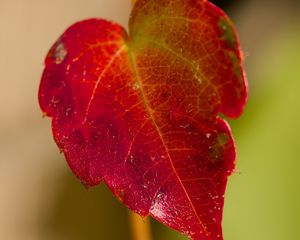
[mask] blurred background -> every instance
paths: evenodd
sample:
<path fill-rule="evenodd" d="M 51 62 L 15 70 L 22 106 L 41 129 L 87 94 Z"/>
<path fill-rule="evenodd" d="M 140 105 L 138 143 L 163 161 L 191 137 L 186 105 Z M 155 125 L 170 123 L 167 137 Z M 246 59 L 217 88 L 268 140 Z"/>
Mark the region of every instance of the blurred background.
<path fill-rule="evenodd" d="M 126 26 L 130 9 L 130 0 L 0 0 L 0 195 L 0 240 L 107 240 L 130 240 L 127 211 L 103 185 L 87 191 L 72 175 L 63 157 L 58 151 L 51 134 L 49 119 L 43 119 L 38 105 L 37 94 L 40 77 L 43 69 L 43 60 L 50 46 L 66 28 L 76 21 L 93 17 L 99 17 L 113 20 Z M 265 240 L 300 239 L 300 119 L 300 0 L 266 0 L 220 1 L 216 0 L 215 3 L 225 9 L 237 25 L 246 58 L 246 65 L 250 88 L 249 102 L 244 115 L 240 119 L 230 122 L 236 139 L 238 155 L 236 173 L 230 177 L 227 190 L 223 224 L 225 240 Z M 154 240 L 178 240 L 186 238 L 152 220 Z"/>

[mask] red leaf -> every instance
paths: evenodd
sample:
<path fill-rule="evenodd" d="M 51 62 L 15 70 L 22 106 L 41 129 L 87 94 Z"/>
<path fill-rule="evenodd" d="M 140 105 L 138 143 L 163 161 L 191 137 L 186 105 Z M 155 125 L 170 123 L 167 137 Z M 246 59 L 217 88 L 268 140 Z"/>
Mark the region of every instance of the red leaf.
<path fill-rule="evenodd" d="M 121 26 L 104 20 L 92 19 L 77 23 L 68 29 L 53 46 L 48 54 L 39 92 L 39 99 L 42 110 L 53 119 L 52 124 L 54 137 L 59 147 L 63 151 L 72 170 L 79 179 L 89 187 L 104 181 L 121 201 L 134 211 L 142 215 L 150 214 L 165 224 L 188 235 L 195 240 L 208 240 L 223 239 L 221 225 L 224 195 L 227 179 L 234 167 L 235 155 L 234 143 L 227 123 L 218 116 L 219 112 L 229 117 L 238 117 L 243 110 L 246 100 L 247 92 L 239 45 L 232 23 L 222 11 L 212 4 L 203 0 L 138 0 L 132 12 L 129 27 L 129 37 Z"/>

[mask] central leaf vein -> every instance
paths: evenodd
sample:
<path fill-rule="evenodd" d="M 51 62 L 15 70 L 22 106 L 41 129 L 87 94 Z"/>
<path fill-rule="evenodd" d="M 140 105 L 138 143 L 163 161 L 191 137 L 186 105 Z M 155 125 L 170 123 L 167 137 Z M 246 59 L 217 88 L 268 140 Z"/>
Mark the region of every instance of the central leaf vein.
<path fill-rule="evenodd" d="M 153 110 L 150 106 L 150 104 L 146 96 L 142 82 L 142 80 L 138 71 L 138 70 L 135 57 L 133 53 L 129 50 L 129 59 L 132 66 L 132 69 L 137 82 L 140 85 L 141 97 L 147 112 L 148 112 L 151 120 L 158 134 L 166 153 L 169 160 L 170 165 L 187 199 L 193 211 L 196 218 L 200 225 L 208 237 L 208 233 L 196 210 L 194 205 L 185 187 L 178 173 L 174 164 L 167 145 L 166 144 L 162 133 L 159 126 L 158 125 L 153 114 Z"/>

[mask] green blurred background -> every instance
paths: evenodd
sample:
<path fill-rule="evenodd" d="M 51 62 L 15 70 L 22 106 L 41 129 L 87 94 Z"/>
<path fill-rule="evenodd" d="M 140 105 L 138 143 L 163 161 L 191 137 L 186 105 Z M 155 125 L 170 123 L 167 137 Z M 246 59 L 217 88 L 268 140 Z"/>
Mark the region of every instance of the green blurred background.
<path fill-rule="evenodd" d="M 130 240 L 127 210 L 111 195 L 104 185 L 87 190 L 74 178 L 54 143 L 51 136 L 49 119 L 43 121 L 37 102 L 37 90 L 43 66 L 43 59 L 49 47 L 64 29 L 76 21 L 91 17 L 100 17 L 114 20 L 126 25 L 130 7 L 129 0 L 0 0 L 0 107 L 1 111 L 0 142 L 0 239 L 7 240 L 103 240 Z M 238 154 L 237 171 L 229 179 L 223 221 L 225 240 L 300 240 L 300 159 L 299 155 L 300 115 L 300 2 L 296 0 L 266 0 L 220 1 L 216 0 L 215 3 L 225 8 L 237 26 L 246 58 L 246 65 L 250 88 L 249 102 L 244 115 L 238 120 L 230 121 L 236 141 Z M 154 240 L 177 240 L 186 238 L 152 220 Z"/>

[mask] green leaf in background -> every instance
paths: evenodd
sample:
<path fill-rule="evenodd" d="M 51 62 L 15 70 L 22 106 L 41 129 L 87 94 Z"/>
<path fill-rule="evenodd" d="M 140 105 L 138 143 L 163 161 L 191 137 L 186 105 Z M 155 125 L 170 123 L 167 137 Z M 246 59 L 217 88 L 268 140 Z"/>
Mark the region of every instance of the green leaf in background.
<path fill-rule="evenodd" d="M 229 182 L 224 217 L 224 223 L 225 239 L 234 240 L 267 240 L 300 239 L 299 227 L 300 223 L 300 153 L 300 143 L 299 138 L 300 132 L 300 35 L 297 28 L 286 29 L 270 42 L 259 57 L 250 55 L 249 59 L 255 57 L 258 61 L 249 73 L 251 77 L 250 82 L 256 87 L 250 90 L 249 104 L 243 117 L 236 124 L 232 123 L 234 134 L 237 138 L 238 154 L 238 170 L 240 174 L 233 175 Z"/>

